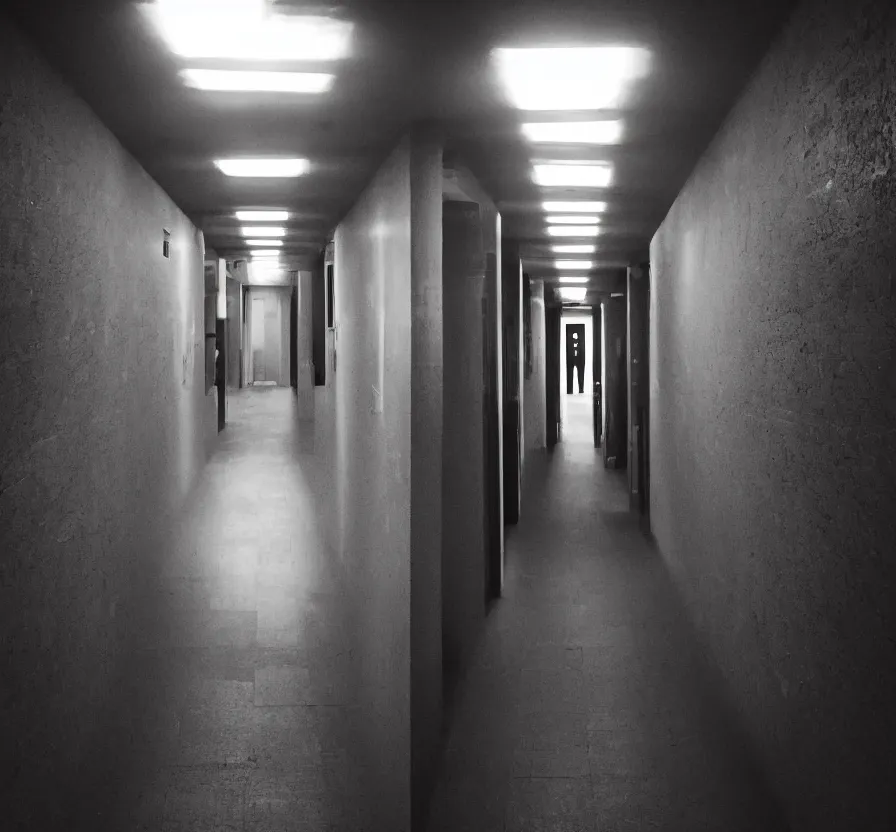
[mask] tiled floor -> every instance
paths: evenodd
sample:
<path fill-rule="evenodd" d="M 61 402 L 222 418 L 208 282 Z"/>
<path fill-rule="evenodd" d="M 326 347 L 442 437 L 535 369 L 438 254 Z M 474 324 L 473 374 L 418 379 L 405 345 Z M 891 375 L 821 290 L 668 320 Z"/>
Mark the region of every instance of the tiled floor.
<path fill-rule="evenodd" d="M 164 567 L 158 585 L 146 588 L 152 596 L 133 675 L 133 723 L 141 758 L 122 791 L 120 812 L 130 830 L 194 832 L 361 829 L 356 811 L 361 785 L 351 754 L 354 719 L 350 659 L 338 562 L 322 541 L 314 495 L 319 487 L 309 426 L 298 428 L 293 393 L 287 389 L 261 389 L 231 398 L 228 428 L 202 479 L 189 520 Z"/>
<path fill-rule="evenodd" d="M 777 811 L 715 691 L 714 675 L 703 663 L 675 591 L 662 564 L 627 511 L 624 472 L 605 471 L 599 463 L 599 453 L 586 438 L 561 444 L 554 453 L 528 465 L 523 519 L 508 537 L 506 592 L 486 621 L 486 630 L 462 687 L 432 808 L 429 832 L 566 832 L 638 830 L 761 832 L 783 828 Z"/>

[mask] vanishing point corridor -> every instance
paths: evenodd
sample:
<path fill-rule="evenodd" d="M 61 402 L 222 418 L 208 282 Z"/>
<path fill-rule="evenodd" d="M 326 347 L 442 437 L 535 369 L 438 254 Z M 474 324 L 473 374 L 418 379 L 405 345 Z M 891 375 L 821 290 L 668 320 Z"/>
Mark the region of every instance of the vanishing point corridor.
<path fill-rule="evenodd" d="M 2 0 L 0 17 L 0 832 L 894 832 L 896 825 L 896 7 L 894 0 Z"/>

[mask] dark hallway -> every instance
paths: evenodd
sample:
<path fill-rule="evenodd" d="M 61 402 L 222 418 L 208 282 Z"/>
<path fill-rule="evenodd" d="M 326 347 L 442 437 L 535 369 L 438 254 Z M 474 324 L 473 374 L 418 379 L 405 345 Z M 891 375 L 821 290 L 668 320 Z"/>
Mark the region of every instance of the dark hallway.
<path fill-rule="evenodd" d="M 753 831 L 786 829 L 786 822 L 762 778 L 743 737 L 737 735 L 717 679 L 698 646 L 682 602 L 658 553 L 645 539 L 629 509 L 623 472 L 605 471 L 595 448 L 576 442 L 561 444 L 553 455 L 534 464 L 525 496 L 523 518 L 508 540 L 508 571 L 505 595 L 489 619 L 468 673 L 446 750 L 443 776 L 433 804 L 430 832 L 472 832 L 483 829 L 507 832 L 576 831 L 637 829 Z"/>
<path fill-rule="evenodd" d="M 625 830 L 772 832 L 890 832 L 896 828 L 896 663 L 893 650 L 896 519 L 896 5 L 885 0 L 4 0 L 0 16 L 0 831 L 19 832 L 619 832 Z"/>

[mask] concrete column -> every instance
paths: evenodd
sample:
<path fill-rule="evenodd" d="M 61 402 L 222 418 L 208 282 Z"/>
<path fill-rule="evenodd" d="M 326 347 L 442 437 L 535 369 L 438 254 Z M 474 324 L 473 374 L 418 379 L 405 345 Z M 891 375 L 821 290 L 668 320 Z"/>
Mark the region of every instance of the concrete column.
<path fill-rule="evenodd" d="M 314 418 L 314 377 L 312 331 L 313 322 L 312 311 L 312 293 L 313 271 L 299 271 L 297 282 L 297 325 L 296 350 L 298 417 L 303 420 L 310 420 Z"/>
<path fill-rule="evenodd" d="M 627 271 L 627 361 L 628 393 L 628 437 L 630 506 L 633 510 L 646 511 L 646 474 L 648 388 L 648 266 L 631 266 Z"/>
<path fill-rule="evenodd" d="M 627 346 L 626 331 L 627 311 L 624 297 L 610 297 L 602 302 L 603 312 L 603 360 L 605 371 L 605 381 L 602 391 L 605 415 L 603 453 L 605 467 L 624 468 L 627 462 L 628 406 L 628 393 L 626 381 L 626 354 Z"/>

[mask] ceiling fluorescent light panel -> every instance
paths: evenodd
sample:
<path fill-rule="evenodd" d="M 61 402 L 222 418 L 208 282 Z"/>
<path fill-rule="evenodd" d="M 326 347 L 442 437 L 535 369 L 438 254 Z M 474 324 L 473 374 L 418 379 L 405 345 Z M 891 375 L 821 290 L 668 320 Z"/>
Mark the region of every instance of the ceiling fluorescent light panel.
<path fill-rule="evenodd" d="M 597 215 L 590 216 L 586 215 L 558 216 L 551 215 L 546 218 L 547 223 L 551 225 L 556 225 L 569 224 L 573 225 L 592 224 L 597 224 L 601 221 Z"/>
<path fill-rule="evenodd" d="M 600 213 L 605 211 L 607 206 L 606 202 L 596 201 L 548 201 L 543 203 L 543 208 L 546 212 L 559 214 L 564 213 Z"/>
<path fill-rule="evenodd" d="M 537 185 L 552 187 L 608 187 L 612 177 L 612 169 L 609 165 L 600 163 L 561 163 L 538 163 L 533 166 L 533 179 Z"/>
<path fill-rule="evenodd" d="M 562 276 L 558 278 L 559 282 L 567 284 L 586 283 L 589 281 L 589 278 L 584 276 Z"/>
<path fill-rule="evenodd" d="M 527 123 L 522 125 L 522 132 L 527 139 L 536 143 L 545 143 L 562 144 L 566 143 L 603 145 L 616 144 L 621 140 L 622 126 L 621 121 L 593 121 L 591 122 L 559 122 Z"/>
<path fill-rule="evenodd" d="M 561 270 L 571 270 L 580 269 L 587 270 L 593 268 L 593 261 L 575 260 L 555 260 L 554 264 L 556 269 Z"/>
<path fill-rule="evenodd" d="M 266 247 L 283 247 L 283 241 L 275 239 L 248 239 L 244 241 L 246 245 L 253 247 L 257 246 Z"/>
<path fill-rule="evenodd" d="M 300 176 L 308 172 L 309 164 L 308 159 L 296 158 L 267 158 L 259 159 L 237 158 L 235 159 L 220 159 L 215 161 L 215 165 L 227 176 L 238 177 L 267 178 L 287 178 Z"/>
<path fill-rule="evenodd" d="M 555 253 L 560 254 L 587 254 L 594 253 L 596 249 L 596 246 L 592 244 L 575 244 L 571 245 L 553 245 L 551 250 Z"/>
<path fill-rule="evenodd" d="M 563 287 L 558 289 L 556 289 L 561 299 L 571 301 L 583 301 L 585 298 L 588 290 L 584 288 L 567 288 Z"/>
<path fill-rule="evenodd" d="M 617 46 L 613 47 L 580 47 L 502 48 L 494 50 L 493 57 L 498 75 L 510 103 L 519 110 L 599 110 L 618 107 L 632 83 L 647 74 L 649 61 L 648 50 L 636 47 Z"/>
<path fill-rule="evenodd" d="M 350 52 L 352 24 L 324 16 L 277 14 L 265 0 L 157 0 L 145 7 L 148 17 L 170 50 L 181 57 L 193 59 L 225 59 L 233 61 L 334 61 L 346 57 Z"/>
<path fill-rule="evenodd" d="M 285 227 L 267 226 L 246 226 L 241 228 L 241 235 L 248 238 L 281 237 L 287 236 Z"/>
<path fill-rule="evenodd" d="M 549 226 L 547 230 L 549 235 L 553 237 L 596 237 L 599 233 L 600 227 L 596 225 L 586 226 L 567 226 Z"/>
<path fill-rule="evenodd" d="M 261 211 L 253 210 L 242 210 L 234 212 L 237 220 L 244 222 L 283 222 L 289 220 L 289 212 L 281 210 L 265 210 Z"/>
<path fill-rule="evenodd" d="M 334 75 L 315 73 L 262 71 L 246 71 L 199 69 L 185 69 L 180 72 L 188 86 L 205 91 L 252 92 L 319 94 L 329 91 L 334 79 Z"/>

